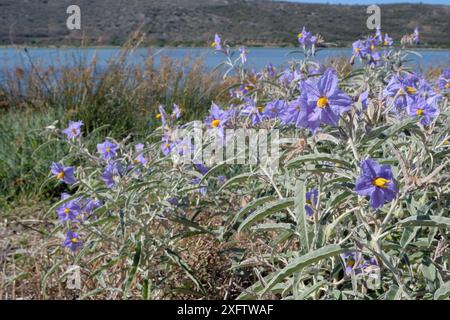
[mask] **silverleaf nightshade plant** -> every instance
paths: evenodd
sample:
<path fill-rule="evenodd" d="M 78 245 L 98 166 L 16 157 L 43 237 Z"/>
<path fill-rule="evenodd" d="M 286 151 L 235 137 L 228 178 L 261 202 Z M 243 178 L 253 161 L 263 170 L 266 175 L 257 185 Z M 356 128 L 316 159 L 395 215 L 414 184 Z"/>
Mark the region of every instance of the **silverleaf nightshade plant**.
<path fill-rule="evenodd" d="M 182 112 L 178 106 L 157 108 L 161 127 L 145 138 L 116 141 L 111 137 L 92 138 L 80 134 L 73 122 L 68 125 L 77 133 L 72 137 L 64 132 L 70 151 L 63 164 L 77 163 L 77 170 L 68 170 L 57 161 L 51 177 L 62 182 L 67 172 L 69 193 L 53 206 L 61 223 L 59 227 L 66 235 L 63 245 L 83 261 L 90 261 L 101 251 L 97 269 L 91 271 L 111 280 L 105 270 L 114 265 L 124 277 L 119 285 L 124 298 L 134 295 L 148 298 L 148 285 L 153 282 L 152 292 L 168 290 L 159 279 L 168 279 L 180 272 L 187 273 L 182 287 L 208 299 L 204 284 L 189 261 L 190 248 L 184 246 L 184 239 L 204 234 L 218 242 L 241 246 L 225 272 L 239 271 L 240 275 L 255 273 L 242 280 L 254 282 L 232 298 L 247 299 L 274 298 L 289 299 L 432 299 L 448 280 L 448 209 L 450 196 L 450 145 L 448 93 L 448 69 L 437 79 L 429 79 L 405 65 L 406 46 L 418 41 L 418 31 L 413 34 L 398 47 L 396 42 L 380 30 L 354 43 L 350 71 L 315 61 L 315 53 L 320 50 L 321 40 L 303 27 L 298 39 L 304 55 L 278 71 L 271 64 L 259 72 L 247 68 L 247 55 L 252 52 L 242 47 L 235 51 L 217 34 L 211 47 L 226 60 L 221 66 L 225 79 L 231 74 L 236 83 L 229 87 L 229 102 L 218 105 L 211 101 L 211 109 L 201 121 L 205 129 L 216 129 L 226 143 L 227 129 L 251 129 L 278 130 L 281 140 L 278 172 L 260 163 L 245 165 L 217 163 L 212 166 L 202 163 L 177 163 L 173 157 L 193 150 L 192 142 L 174 134 L 178 128 L 189 130 L 194 123 L 182 123 Z M 221 217 L 214 227 L 198 218 L 201 214 Z M 234 237 L 242 235 L 249 243 L 237 245 Z M 185 262 L 181 252 L 188 252 Z"/>

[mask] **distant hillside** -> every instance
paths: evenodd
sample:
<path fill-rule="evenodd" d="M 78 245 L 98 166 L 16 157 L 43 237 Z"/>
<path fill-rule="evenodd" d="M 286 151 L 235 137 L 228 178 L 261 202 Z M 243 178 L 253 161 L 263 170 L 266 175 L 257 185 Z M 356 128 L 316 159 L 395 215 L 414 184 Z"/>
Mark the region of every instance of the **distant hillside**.
<path fill-rule="evenodd" d="M 321 33 L 326 40 L 342 45 L 347 45 L 356 39 L 368 33 L 366 26 L 366 6 L 360 6 L 292 3 L 263 0 L 72 0 L 0 0 L 0 44 L 33 44 L 37 45 L 64 44 L 78 45 L 83 37 L 90 45 L 113 44 L 121 44 L 134 31 L 140 27 L 147 33 L 149 43 L 161 45 L 203 45 L 210 40 L 214 32 L 219 32 L 225 38 L 234 42 L 250 45 L 294 45 L 299 27 L 305 25 L 315 33 Z M 424 45 L 450 47 L 450 6 L 417 4 L 382 5 L 382 28 L 398 40 L 405 32 L 411 32 L 415 26 L 420 26 Z M 82 31 L 70 31 L 66 29 L 65 22 L 67 17 L 66 8 L 76 2 L 82 9 Z"/>

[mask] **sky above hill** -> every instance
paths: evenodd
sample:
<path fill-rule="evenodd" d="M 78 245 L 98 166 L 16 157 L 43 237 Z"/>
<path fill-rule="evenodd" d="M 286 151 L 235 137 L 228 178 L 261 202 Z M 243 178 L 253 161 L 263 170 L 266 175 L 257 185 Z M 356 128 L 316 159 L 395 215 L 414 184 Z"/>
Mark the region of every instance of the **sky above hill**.
<path fill-rule="evenodd" d="M 286 0 L 291 2 L 316 3 L 320 3 L 343 4 L 362 4 L 366 5 L 373 4 L 399 3 L 413 3 L 436 4 L 445 4 L 450 5 L 450 0 L 420 0 L 422 1 L 416 0 Z"/>

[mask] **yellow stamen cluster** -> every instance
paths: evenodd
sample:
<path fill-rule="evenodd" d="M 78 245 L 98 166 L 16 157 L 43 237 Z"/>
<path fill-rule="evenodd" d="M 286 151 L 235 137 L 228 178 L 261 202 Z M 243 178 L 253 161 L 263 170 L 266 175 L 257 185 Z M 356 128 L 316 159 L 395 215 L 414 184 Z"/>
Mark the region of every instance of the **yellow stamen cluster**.
<path fill-rule="evenodd" d="M 446 88 L 450 88 L 450 82 L 447 82 L 445 86 Z"/>
<path fill-rule="evenodd" d="M 65 177 L 65 173 L 66 172 L 62 171 L 58 173 L 56 177 L 57 177 L 57 179 L 61 180 Z"/>
<path fill-rule="evenodd" d="M 387 186 L 386 184 L 390 182 L 389 180 L 384 178 L 379 177 L 374 179 L 373 178 L 372 184 L 377 187 L 382 188 L 387 188 Z"/>
<path fill-rule="evenodd" d="M 111 152 L 111 148 L 109 147 L 108 147 L 105 149 L 107 153 Z"/>
<path fill-rule="evenodd" d="M 297 36 L 299 40 L 300 39 L 303 37 L 303 33 L 299 33 Z"/>
<path fill-rule="evenodd" d="M 407 86 L 406 89 L 407 93 L 410 94 L 415 94 L 417 91 L 417 89 L 413 87 L 409 86 Z"/>
<path fill-rule="evenodd" d="M 264 112 L 265 109 L 264 106 L 259 106 L 257 107 L 259 111 L 260 112 Z"/>
<path fill-rule="evenodd" d="M 218 45 L 217 44 L 216 42 L 212 42 L 211 45 L 212 48 L 214 48 Z"/>
<path fill-rule="evenodd" d="M 157 120 L 161 119 L 162 116 L 161 113 L 158 113 L 155 117 L 157 118 L 155 119 L 159 119 Z"/>
<path fill-rule="evenodd" d="M 71 237 L 71 242 L 75 244 L 78 243 L 78 239 L 74 237 L 72 239 Z"/>
<path fill-rule="evenodd" d="M 317 101 L 317 107 L 322 108 L 324 108 L 328 106 L 328 99 L 325 97 L 320 97 Z"/>
<path fill-rule="evenodd" d="M 70 209 L 69 208 L 65 208 L 64 211 L 64 212 L 67 216 L 70 212 Z"/>
<path fill-rule="evenodd" d="M 423 116 L 424 110 L 422 109 L 417 109 L 416 111 L 416 115 L 419 116 Z"/>
<path fill-rule="evenodd" d="M 221 120 L 220 122 L 220 119 L 216 119 L 211 122 L 211 125 L 213 128 L 217 128 L 220 124 Z"/>

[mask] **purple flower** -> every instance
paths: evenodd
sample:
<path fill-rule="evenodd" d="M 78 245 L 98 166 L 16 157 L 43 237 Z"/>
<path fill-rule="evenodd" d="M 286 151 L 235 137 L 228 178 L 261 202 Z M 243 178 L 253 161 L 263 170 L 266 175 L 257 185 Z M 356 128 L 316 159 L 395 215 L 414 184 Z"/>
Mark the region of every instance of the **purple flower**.
<path fill-rule="evenodd" d="M 51 171 L 54 176 L 55 174 L 55 178 L 67 184 L 71 185 L 75 183 L 76 183 L 76 178 L 74 177 L 75 169 L 72 167 L 64 167 L 62 164 L 53 162 L 51 167 Z"/>
<path fill-rule="evenodd" d="M 217 34 L 215 34 L 214 40 L 211 45 L 211 47 L 215 49 L 216 50 L 222 50 L 221 39 L 219 35 Z"/>
<path fill-rule="evenodd" d="M 108 164 L 107 164 L 103 173 L 102 174 L 102 179 L 108 188 L 112 189 L 120 180 L 124 172 L 124 168 L 120 162 L 113 162 Z"/>
<path fill-rule="evenodd" d="M 180 108 L 176 103 L 175 105 L 174 103 L 173 108 L 172 116 L 177 120 L 180 118 L 182 113 Z"/>
<path fill-rule="evenodd" d="M 381 27 L 379 26 L 376 27 L 376 31 L 375 38 L 380 42 L 384 41 L 383 40 L 382 32 L 381 31 Z"/>
<path fill-rule="evenodd" d="M 199 186 L 198 192 L 204 196 L 207 194 L 207 187 L 205 186 Z M 196 177 L 191 180 L 191 184 L 195 185 L 199 185 L 199 184 L 201 180 L 200 178 Z"/>
<path fill-rule="evenodd" d="M 420 36 L 419 29 L 417 26 L 414 30 L 413 37 L 413 42 L 417 44 L 421 43 L 420 42 Z"/>
<path fill-rule="evenodd" d="M 284 113 L 280 116 L 282 123 L 286 125 L 293 124 L 298 128 L 305 127 L 307 122 L 306 120 L 308 113 L 311 113 L 313 108 L 308 105 L 304 97 L 301 97 L 288 103 L 287 107 Z"/>
<path fill-rule="evenodd" d="M 219 184 L 223 184 L 227 181 L 227 177 L 223 175 L 221 175 L 217 177 L 218 181 Z"/>
<path fill-rule="evenodd" d="M 306 193 L 306 204 L 305 206 L 306 214 L 311 217 L 313 214 L 314 213 L 313 208 L 314 207 L 317 205 L 318 195 L 318 191 L 315 187 L 312 191 Z"/>
<path fill-rule="evenodd" d="M 205 119 L 205 124 L 207 124 L 210 128 L 214 129 L 218 129 L 221 136 L 223 136 L 224 126 L 227 121 L 229 116 L 228 112 L 221 109 L 214 103 L 212 103 L 209 116 Z"/>
<path fill-rule="evenodd" d="M 77 249 L 83 245 L 82 242 L 81 242 L 78 234 L 69 230 L 67 233 L 66 238 L 64 242 L 64 246 L 70 249 L 74 252 L 78 250 Z"/>
<path fill-rule="evenodd" d="M 75 122 L 71 121 L 69 123 L 69 127 L 62 131 L 64 132 L 62 133 L 66 134 L 68 139 L 70 140 L 77 137 L 81 135 L 81 128 L 83 125 L 83 121 L 79 121 Z"/>
<path fill-rule="evenodd" d="M 76 199 L 67 202 L 57 208 L 56 211 L 58 218 L 62 221 L 60 222 L 76 221 L 81 213 L 81 209 Z"/>
<path fill-rule="evenodd" d="M 393 45 L 393 39 L 386 33 L 384 37 L 383 44 L 385 46 L 389 46 L 389 47 Z"/>
<path fill-rule="evenodd" d="M 395 76 L 392 77 L 383 92 L 383 96 L 388 98 L 388 104 L 392 104 L 392 99 L 396 98 L 393 102 L 394 106 L 398 109 L 401 110 L 406 108 L 408 104 L 409 98 L 414 98 L 418 91 L 419 78 L 413 74 L 412 75 L 402 76 L 401 77 Z"/>
<path fill-rule="evenodd" d="M 439 86 L 441 89 L 445 89 L 450 90 L 450 68 L 446 68 L 440 76 L 439 79 Z"/>
<path fill-rule="evenodd" d="M 287 107 L 287 103 L 283 100 L 276 100 L 269 102 L 264 109 L 263 113 L 262 114 L 263 116 L 269 119 L 273 119 L 278 117 L 285 112 L 285 111 Z"/>
<path fill-rule="evenodd" d="M 430 124 L 431 118 L 436 118 L 439 114 L 439 109 L 434 106 L 426 101 L 426 100 L 419 96 L 412 102 L 408 104 L 407 111 L 408 115 L 412 117 L 419 117 L 421 125 L 427 126 Z"/>
<path fill-rule="evenodd" d="M 204 164 L 200 163 L 198 163 L 194 164 L 194 165 L 196 169 L 197 170 L 203 175 L 205 175 L 209 170 Z"/>
<path fill-rule="evenodd" d="M 365 259 L 360 252 L 347 252 L 340 255 L 344 263 L 345 269 L 345 275 L 349 275 L 353 272 L 356 274 L 360 274 L 364 272 L 370 272 L 372 267 L 378 268 L 378 264 L 376 258 Z"/>
<path fill-rule="evenodd" d="M 271 78 L 275 77 L 276 68 L 270 63 L 266 66 L 266 68 L 268 77 Z"/>
<path fill-rule="evenodd" d="M 393 179 L 393 175 L 390 166 L 386 165 L 380 165 L 375 161 L 371 159 L 366 159 L 361 162 L 361 175 L 356 182 L 355 191 L 361 196 L 370 196 L 370 205 L 375 209 L 382 207 L 384 203 L 389 202 L 395 199 L 397 191 L 396 185 Z"/>
<path fill-rule="evenodd" d="M 297 36 L 299 43 L 306 48 L 310 48 L 314 45 L 316 41 L 316 37 L 311 35 L 311 32 L 307 31 L 305 27 L 303 27 L 302 30 Z"/>
<path fill-rule="evenodd" d="M 174 145 L 171 141 L 169 136 L 165 135 L 167 136 L 163 136 L 161 146 L 162 151 L 165 156 L 166 156 L 171 152 L 174 147 Z"/>
<path fill-rule="evenodd" d="M 368 103 L 369 90 L 367 90 L 360 94 L 359 101 L 361 102 L 362 108 L 363 111 L 367 109 Z"/>
<path fill-rule="evenodd" d="M 117 145 L 113 143 L 108 140 L 105 140 L 104 143 L 100 144 L 97 144 L 97 149 L 99 154 L 100 153 L 103 159 L 108 160 L 114 158 L 116 155 Z"/>
<path fill-rule="evenodd" d="M 350 110 L 353 101 L 349 96 L 339 89 L 338 84 L 338 77 L 333 69 L 329 68 L 319 79 L 315 79 L 311 78 L 301 83 L 302 95 L 306 100 L 308 105 L 311 106 L 306 119 L 307 123 L 306 126 L 314 132 L 322 124 L 326 124 L 334 126 L 337 124 L 341 114 Z"/>
<path fill-rule="evenodd" d="M 352 46 L 353 48 L 353 55 L 354 57 L 363 58 L 367 51 L 366 43 L 365 42 L 361 40 L 356 40 L 358 41 L 353 42 Z"/>
<path fill-rule="evenodd" d="M 263 119 L 261 112 L 263 108 L 258 108 L 258 107 L 253 100 L 249 98 L 245 98 L 246 102 L 246 103 L 241 111 L 241 115 L 248 117 L 251 121 L 253 125 L 260 123 Z"/>
<path fill-rule="evenodd" d="M 101 200 L 95 199 L 88 199 L 82 209 L 83 212 L 89 215 L 92 214 L 92 213 L 103 205 L 103 203 Z"/>
<path fill-rule="evenodd" d="M 134 164 L 140 164 L 145 165 L 149 162 L 148 161 L 143 154 L 144 144 L 137 144 L 135 147 L 136 151 L 138 154 L 136 158 L 133 160 Z"/>
<path fill-rule="evenodd" d="M 167 113 L 165 111 L 163 106 L 161 105 L 159 105 L 158 110 L 159 108 L 159 112 L 156 116 L 156 119 L 161 120 L 163 126 L 164 126 L 167 118 Z"/>

